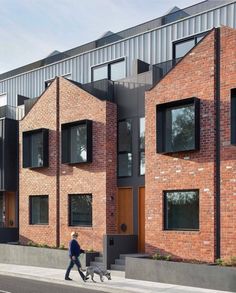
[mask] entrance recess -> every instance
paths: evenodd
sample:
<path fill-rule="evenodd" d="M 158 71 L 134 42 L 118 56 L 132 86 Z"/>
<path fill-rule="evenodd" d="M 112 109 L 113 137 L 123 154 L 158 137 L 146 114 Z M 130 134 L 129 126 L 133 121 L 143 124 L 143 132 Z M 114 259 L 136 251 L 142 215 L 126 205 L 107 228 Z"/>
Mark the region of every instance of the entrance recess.
<path fill-rule="evenodd" d="M 138 205 L 139 203 L 138 215 L 139 219 L 138 221 L 139 225 L 138 230 L 139 228 L 138 235 L 138 248 L 139 252 L 145 252 L 145 187 L 140 187 L 139 190 L 139 198 Z"/>
<path fill-rule="evenodd" d="M 118 233 L 123 234 L 133 234 L 133 192 L 132 188 L 119 188 L 118 191 Z"/>

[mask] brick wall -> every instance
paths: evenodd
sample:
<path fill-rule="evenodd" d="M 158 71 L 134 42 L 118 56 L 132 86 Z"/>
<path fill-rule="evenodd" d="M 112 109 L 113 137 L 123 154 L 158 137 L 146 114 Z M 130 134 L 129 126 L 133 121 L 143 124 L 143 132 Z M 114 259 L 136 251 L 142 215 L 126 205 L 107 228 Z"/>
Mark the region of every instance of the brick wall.
<path fill-rule="evenodd" d="M 226 27 L 221 30 L 221 65 L 220 69 L 221 73 L 221 119 L 220 123 L 221 127 L 221 255 L 223 258 L 227 258 L 236 254 L 236 146 L 230 144 L 230 105 L 231 95 L 230 90 L 236 87 L 236 31 Z"/>
<path fill-rule="evenodd" d="M 215 153 L 215 138 L 214 134 L 215 122 L 214 95 L 214 30 L 207 36 L 155 87 L 147 93 L 145 98 L 146 132 L 145 145 L 146 143 L 146 202 L 145 206 L 146 214 L 146 252 L 153 253 L 158 250 L 163 253 L 170 254 L 176 257 L 187 259 L 199 259 L 207 261 L 213 261 L 215 241 L 214 235 L 215 227 L 215 215 L 214 211 L 215 203 L 214 165 Z M 162 154 L 156 153 L 156 105 L 167 102 L 184 99 L 191 97 L 196 97 L 200 99 L 200 134 L 201 138 L 200 151 L 185 152 L 169 154 Z M 163 190 L 177 190 L 181 189 L 199 189 L 199 201 L 200 209 L 199 224 L 200 228 L 199 231 L 165 231 L 163 220 Z"/>
<path fill-rule="evenodd" d="M 56 245 L 56 194 L 57 188 L 59 189 L 60 221 L 60 244 L 67 246 L 70 236 L 72 230 L 79 232 L 80 245 L 86 249 L 91 248 L 98 250 L 102 250 L 102 235 L 108 232 L 115 232 L 115 225 L 114 221 L 115 217 L 111 216 L 110 210 L 114 209 L 115 201 L 110 201 L 110 196 L 116 193 L 116 170 L 113 164 L 116 164 L 116 106 L 109 102 L 99 100 L 65 79 L 59 77 L 59 108 L 56 107 L 56 81 L 54 81 L 48 89 L 41 97 L 29 113 L 20 124 L 20 139 L 23 131 L 40 128 L 42 127 L 49 128 L 49 168 L 38 169 L 39 171 L 22 168 L 20 163 L 20 229 L 21 241 L 24 242 L 29 239 L 39 243 L 47 243 L 51 245 Z M 60 159 L 60 145 L 57 144 L 56 138 L 57 134 L 56 129 L 57 118 L 60 125 L 64 123 L 86 119 L 93 120 L 93 162 L 86 164 L 68 165 L 59 163 L 59 172 L 60 176 L 56 178 L 57 166 L 57 157 L 58 151 Z M 93 227 L 68 227 L 68 194 L 82 194 L 84 193 L 92 193 L 93 219 Z M 29 225 L 28 197 L 32 194 L 49 194 L 49 225 L 44 226 L 36 225 Z M 56 109 L 59 109 L 59 116 L 56 116 Z"/>

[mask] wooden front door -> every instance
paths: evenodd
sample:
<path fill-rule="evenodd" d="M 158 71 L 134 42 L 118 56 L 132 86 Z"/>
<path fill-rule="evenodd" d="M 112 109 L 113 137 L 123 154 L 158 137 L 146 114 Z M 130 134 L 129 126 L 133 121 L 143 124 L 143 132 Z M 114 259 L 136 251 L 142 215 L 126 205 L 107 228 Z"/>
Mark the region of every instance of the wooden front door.
<path fill-rule="evenodd" d="M 138 215 L 139 219 L 138 221 L 139 225 L 138 238 L 138 248 L 139 252 L 145 252 L 145 187 L 140 187 L 139 190 L 139 198 L 138 205 L 139 203 Z"/>
<path fill-rule="evenodd" d="M 132 188 L 119 188 L 118 191 L 118 233 L 123 234 L 133 234 L 133 192 Z"/>

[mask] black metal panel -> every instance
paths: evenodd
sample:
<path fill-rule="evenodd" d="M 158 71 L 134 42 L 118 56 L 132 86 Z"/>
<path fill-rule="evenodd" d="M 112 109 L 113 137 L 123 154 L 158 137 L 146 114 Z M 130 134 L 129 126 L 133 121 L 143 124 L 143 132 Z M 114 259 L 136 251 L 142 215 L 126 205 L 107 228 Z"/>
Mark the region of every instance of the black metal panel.
<path fill-rule="evenodd" d="M 38 97 L 36 98 L 32 98 L 24 101 L 25 109 L 25 115 L 28 114 L 28 113 L 36 102 L 37 102 L 38 98 Z"/>
<path fill-rule="evenodd" d="M 236 89 L 232 89 L 231 92 L 231 144 L 236 145 Z"/>
<path fill-rule="evenodd" d="M 18 166 L 18 121 L 5 118 L 0 120 L 0 191 L 17 191 Z"/>
<path fill-rule="evenodd" d="M 15 242 L 17 242 L 19 239 L 19 228 L 0 228 L 0 243 Z"/>

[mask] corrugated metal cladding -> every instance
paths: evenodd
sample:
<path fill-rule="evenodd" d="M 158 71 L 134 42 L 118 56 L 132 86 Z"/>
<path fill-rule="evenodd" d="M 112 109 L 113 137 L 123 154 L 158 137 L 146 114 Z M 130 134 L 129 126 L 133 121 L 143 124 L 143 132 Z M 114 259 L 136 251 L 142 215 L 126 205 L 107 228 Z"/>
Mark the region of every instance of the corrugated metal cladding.
<path fill-rule="evenodd" d="M 126 56 L 126 68 L 127 76 L 132 76 L 132 61 L 138 58 L 150 64 L 154 64 L 166 61 L 172 58 L 172 42 L 178 39 L 184 38 L 194 34 L 200 33 L 221 25 L 224 25 L 236 28 L 236 2 L 188 18 L 184 20 L 173 23 L 149 32 L 120 41 L 114 44 L 110 44 L 104 47 L 95 49 L 89 52 L 84 53 L 78 56 L 44 67 L 4 80 L 0 84 L 0 93 L 8 93 L 8 105 L 16 106 L 16 100 L 17 94 L 32 98 L 39 96 L 45 88 L 45 81 L 53 78 L 56 76 L 71 74 L 71 79 L 83 83 L 91 82 L 91 67 L 95 65 Z"/>

